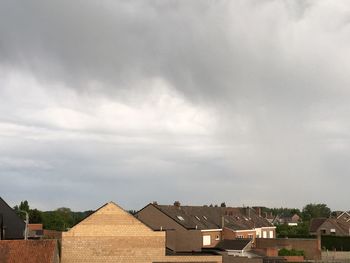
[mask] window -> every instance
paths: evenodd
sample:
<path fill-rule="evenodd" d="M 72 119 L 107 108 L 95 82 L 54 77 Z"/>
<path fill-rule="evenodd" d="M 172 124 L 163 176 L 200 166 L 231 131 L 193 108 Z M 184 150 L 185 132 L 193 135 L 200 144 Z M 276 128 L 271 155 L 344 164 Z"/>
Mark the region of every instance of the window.
<path fill-rule="evenodd" d="M 207 220 L 207 217 L 205 216 L 202 217 L 206 220 Z"/>
<path fill-rule="evenodd" d="M 254 235 L 252 234 L 248 234 L 248 238 L 251 239 L 255 238 L 254 237 Z"/>
<path fill-rule="evenodd" d="M 200 218 L 197 216 L 194 217 L 199 221 L 200 221 Z"/>
<path fill-rule="evenodd" d="M 267 231 L 263 231 L 263 238 L 267 238 Z"/>
<path fill-rule="evenodd" d="M 182 221 L 184 221 L 184 218 L 181 216 L 177 216 L 178 219 Z"/>
<path fill-rule="evenodd" d="M 203 246 L 207 246 L 211 245 L 211 236 L 209 235 L 204 235 L 203 238 Z"/>
<path fill-rule="evenodd" d="M 215 240 L 220 240 L 220 236 L 218 235 L 217 234 Z"/>
<path fill-rule="evenodd" d="M 322 229 L 320 230 L 321 234 L 326 234 L 326 229 Z"/>
<path fill-rule="evenodd" d="M 237 235 L 238 240 L 239 239 L 243 239 L 243 235 Z"/>
<path fill-rule="evenodd" d="M 273 231 L 269 231 L 269 238 L 274 238 L 274 232 Z"/>
<path fill-rule="evenodd" d="M 336 229 L 330 229 L 330 231 L 331 235 L 335 235 L 336 233 Z"/>

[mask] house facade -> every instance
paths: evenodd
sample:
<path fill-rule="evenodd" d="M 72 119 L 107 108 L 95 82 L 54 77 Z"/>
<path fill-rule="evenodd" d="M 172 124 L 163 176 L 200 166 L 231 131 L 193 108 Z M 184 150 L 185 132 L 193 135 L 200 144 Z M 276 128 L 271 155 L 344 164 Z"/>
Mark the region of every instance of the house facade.
<path fill-rule="evenodd" d="M 31 239 L 42 239 L 44 235 L 43 224 L 28 224 L 28 238 Z"/>
<path fill-rule="evenodd" d="M 345 236 L 349 236 L 350 234 L 350 224 L 346 222 L 342 222 L 342 220 L 338 220 L 334 218 L 316 218 L 311 220 L 310 224 L 309 231 L 311 235 L 326 235 Z"/>
<path fill-rule="evenodd" d="M 155 231 L 124 210 L 114 203 L 112 202 L 106 204 L 68 231 L 62 234 L 62 263 L 80 263 L 99 262 L 103 263 L 114 262 L 132 262 L 155 263 L 178 262 L 201 262 L 222 263 L 222 256 L 216 255 L 192 255 L 170 256 L 166 256 L 166 244 L 165 242 L 166 232 L 161 230 Z"/>
<path fill-rule="evenodd" d="M 275 231 L 275 227 L 253 209 L 249 208 L 216 207 L 200 206 L 181 206 L 179 202 L 175 202 L 174 205 L 159 205 L 155 203 L 149 204 L 137 213 L 136 217 L 154 230 L 164 229 L 167 234 L 167 240 L 166 244 L 168 248 L 177 252 L 190 251 L 201 251 L 202 248 L 215 248 L 221 240 L 244 239 L 251 239 L 253 245 L 256 238 L 273 238 L 276 236 Z M 190 240 L 191 245 L 185 244 Z"/>
<path fill-rule="evenodd" d="M 301 219 L 301 218 L 298 214 L 294 214 L 289 216 L 286 216 L 282 214 L 283 215 L 280 215 L 276 216 L 272 222 L 272 223 L 276 225 L 285 224 L 289 226 L 296 226 L 300 223 Z"/>

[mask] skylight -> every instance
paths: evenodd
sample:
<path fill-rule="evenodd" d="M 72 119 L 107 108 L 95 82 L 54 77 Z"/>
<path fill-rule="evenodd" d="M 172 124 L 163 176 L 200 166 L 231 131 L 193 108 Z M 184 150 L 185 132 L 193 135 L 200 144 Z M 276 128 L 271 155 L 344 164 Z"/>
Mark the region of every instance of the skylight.
<path fill-rule="evenodd" d="M 200 221 L 200 218 L 197 216 L 194 217 L 199 221 Z"/>
<path fill-rule="evenodd" d="M 207 217 L 205 216 L 202 217 L 206 220 L 207 220 Z"/>
<path fill-rule="evenodd" d="M 184 221 L 184 218 L 183 217 L 178 215 L 177 218 L 182 221 Z"/>

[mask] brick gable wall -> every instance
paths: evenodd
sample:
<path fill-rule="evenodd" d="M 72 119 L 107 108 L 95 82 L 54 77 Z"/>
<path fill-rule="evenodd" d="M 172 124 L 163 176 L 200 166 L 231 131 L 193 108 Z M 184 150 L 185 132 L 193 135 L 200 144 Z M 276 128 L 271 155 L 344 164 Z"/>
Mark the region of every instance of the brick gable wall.
<path fill-rule="evenodd" d="M 63 233 L 62 240 L 62 263 L 77 263 L 102 262 L 106 263 L 113 262 L 146 262 L 150 263 L 155 262 L 210 262 L 217 263 L 221 262 L 221 256 L 165 256 L 165 232 L 153 231 L 131 215 L 113 203 L 108 203 L 103 207 L 74 227 L 70 231 Z"/>

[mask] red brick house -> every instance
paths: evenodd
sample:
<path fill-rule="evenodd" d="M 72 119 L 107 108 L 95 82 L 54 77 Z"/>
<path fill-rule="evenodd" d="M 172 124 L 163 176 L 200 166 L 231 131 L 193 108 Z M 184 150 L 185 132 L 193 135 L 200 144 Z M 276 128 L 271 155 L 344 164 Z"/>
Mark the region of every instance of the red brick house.
<path fill-rule="evenodd" d="M 113 263 L 121 262 L 158 263 L 177 262 L 218 263 L 222 263 L 222 256 L 210 254 L 198 254 L 176 255 L 168 256 L 166 253 L 165 239 L 166 231 L 155 231 L 150 228 L 133 216 L 114 203 L 110 202 L 100 208 L 68 231 L 62 233 L 62 263 Z"/>
<path fill-rule="evenodd" d="M 338 219 L 336 218 L 316 218 L 311 220 L 310 224 L 309 231 L 311 235 L 326 235 L 345 236 L 349 236 L 350 234 L 350 223 L 345 221 L 343 218 Z"/>
<path fill-rule="evenodd" d="M 135 216 L 151 228 L 155 230 L 166 230 L 167 234 L 167 248 L 176 251 L 201 251 L 202 248 L 215 248 L 221 240 L 244 239 L 251 239 L 253 244 L 256 238 L 273 238 L 276 236 L 275 231 L 275 227 L 252 208 L 213 207 L 203 206 L 181 206 L 179 202 L 175 202 L 174 205 L 159 205 L 155 203 L 149 204 L 138 212 Z"/>

